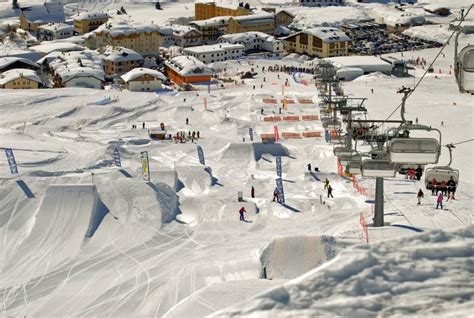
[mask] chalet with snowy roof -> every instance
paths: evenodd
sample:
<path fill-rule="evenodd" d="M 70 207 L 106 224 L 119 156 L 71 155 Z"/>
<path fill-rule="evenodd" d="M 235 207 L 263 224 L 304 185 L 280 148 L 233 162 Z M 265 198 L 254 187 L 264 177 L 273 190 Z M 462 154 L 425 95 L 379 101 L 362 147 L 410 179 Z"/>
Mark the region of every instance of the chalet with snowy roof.
<path fill-rule="evenodd" d="M 243 16 L 231 17 L 229 20 L 228 34 L 247 32 L 252 31 L 256 31 L 266 33 L 272 35 L 275 33 L 275 15 L 271 13 L 265 12 L 261 13 Z"/>
<path fill-rule="evenodd" d="M 280 27 L 286 27 L 292 23 L 295 17 L 295 14 L 285 10 L 279 10 L 275 15 L 275 25 L 277 28 Z"/>
<path fill-rule="evenodd" d="M 45 56 L 52 52 L 61 52 L 80 51 L 84 50 L 84 47 L 78 44 L 72 42 L 62 41 L 45 41 L 38 45 L 30 47 L 31 50 L 37 52 L 41 54 L 41 56 Z"/>
<path fill-rule="evenodd" d="M 214 75 L 214 71 L 203 63 L 195 58 L 191 56 L 179 56 L 171 59 L 165 62 L 166 66 L 166 74 L 169 79 L 176 84 L 179 85 L 186 83 L 207 82 L 211 81 L 211 77 Z"/>
<path fill-rule="evenodd" d="M 14 69 L 27 69 L 36 70 L 40 69 L 40 65 L 37 63 L 25 58 L 17 57 L 0 57 L 0 73 L 1 73 Z"/>
<path fill-rule="evenodd" d="M 120 75 L 140 66 L 143 62 L 143 57 L 138 53 L 130 49 L 125 48 L 121 47 L 108 46 L 105 50 L 103 54 L 104 58 L 104 68 L 106 76 Z"/>
<path fill-rule="evenodd" d="M 95 49 L 104 48 L 109 45 L 112 46 L 118 46 L 132 50 L 142 55 L 155 55 L 159 51 L 160 43 L 160 33 L 158 25 L 150 24 L 147 25 L 129 24 L 125 22 L 113 23 L 108 22 L 101 25 L 95 30 L 88 34 L 85 45 L 91 49 Z"/>
<path fill-rule="evenodd" d="M 203 41 L 205 43 L 214 43 L 219 37 L 219 36 L 223 35 L 227 33 L 230 16 L 219 16 L 221 17 L 216 17 L 204 20 L 190 21 L 189 25 L 197 29 L 202 33 Z"/>
<path fill-rule="evenodd" d="M 47 23 L 49 24 L 42 25 L 38 27 L 38 39 L 41 41 L 50 41 L 69 38 L 73 36 L 74 27 L 71 25 L 63 23 Z"/>
<path fill-rule="evenodd" d="M 199 45 L 203 45 L 203 36 L 202 32 L 195 28 L 191 26 L 186 26 L 171 24 L 173 25 L 160 26 L 161 46 L 168 46 L 173 45 L 183 47 L 187 47 Z"/>
<path fill-rule="evenodd" d="M 49 61 L 48 64 L 48 69 L 53 73 L 53 81 L 54 87 L 76 87 L 100 89 L 103 88 L 105 81 L 105 74 L 103 68 L 103 58 L 97 51 L 84 50 L 86 51 L 70 52 L 62 53 L 54 52 L 48 56 L 44 57 L 41 62 Z"/>
<path fill-rule="evenodd" d="M 240 44 L 244 45 L 246 49 L 246 53 L 262 52 L 263 51 L 272 53 L 276 55 L 281 55 L 284 51 L 284 45 L 283 41 L 275 38 L 275 37 L 262 32 L 257 32 L 247 32 L 232 34 L 223 35 L 218 39 L 218 43 Z"/>
<path fill-rule="evenodd" d="M 252 9 L 248 3 L 235 1 L 221 1 L 217 3 L 213 0 L 199 0 L 195 2 L 195 20 L 204 20 L 220 16 L 237 16 L 248 15 L 252 13 Z"/>
<path fill-rule="evenodd" d="M 83 12 L 73 17 L 74 25 L 74 32 L 77 34 L 83 34 L 88 33 L 97 29 L 101 25 L 105 23 L 109 20 L 110 16 L 106 13 L 102 12 Z"/>
<path fill-rule="evenodd" d="M 30 69 L 13 69 L 8 71 L 7 71 L 0 74 L 0 88 L 5 89 L 36 89 L 40 88 L 43 84 L 41 79 L 36 72 Z"/>
<path fill-rule="evenodd" d="M 241 44 L 220 43 L 220 44 L 197 46 L 193 47 L 184 49 L 183 52 L 186 55 L 194 57 L 200 61 L 207 64 L 210 63 L 219 62 L 241 58 L 245 53 L 245 46 Z"/>
<path fill-rule="evenodd" d="M 153 92 L 158 90 L 162 88 L 162 83 L 167 79 L 165 75 L 157 70 L 153 70 L 148 68 L 136 68 L 132 70 L 121 76 L 126 85 L 128 90 L 133 91 L 149 91 Z"/>
<path fill-rule="evenodd" d="M 337 56 L 347 56 L 350 39 L 346 34 L 338 29 L 331 27 L 320 27 L 302 31 L 289 36 L 283 39 L 285 44 L 285 50 L 289 53 L 305 54 L 311 56 L 322 58 Z"/>
<path fill-rule="evenodd" d="M 42 5 L 35 5 L 21 8 L 20 17 L 20 27 L 25 30 L 36 33 L 39 26 L 50 23 L 65 23 L 65 17 L 63 5 L 62 3 L 54 3 L 46 2 Z"/>

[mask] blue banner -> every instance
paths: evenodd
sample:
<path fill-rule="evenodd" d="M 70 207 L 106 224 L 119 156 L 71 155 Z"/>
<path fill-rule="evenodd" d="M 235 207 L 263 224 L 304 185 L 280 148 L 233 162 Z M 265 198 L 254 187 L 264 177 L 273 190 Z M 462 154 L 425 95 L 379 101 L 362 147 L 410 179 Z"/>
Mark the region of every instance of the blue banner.
<path fill-rule="evenodd" d="M 279 179 L 276 179 L 276 183 L 278 194 L 278 203 L 283 204 L 285 204 L 285 199 L 284 194 L 283 183 L 281 178 L 277 178 Z"/>
<path fill-rule="evenodd" d="M 141 153 L 142 172 L 143 178 L 145 181 L 150 181 L 149 163 L 148 152 L 146 151 L 144 151 Z"/>
<path fill-rule="evenodd" d="M 18 174 L 18 169 L 16 161 L 14 157 L 13 150 L 9 148 L 5 149 L 5 151 L 8 163 L 11 173 L 12 174 Z"/>
<path fill-rule="evenodd" d="M 114 164 L 119 167 L 121 167 L 121 163 L 120 152 L 118 147 L 114 147 L 113 152 L 113 156 Z"/>
<path fill-rule="evenodd" d="M 201 146 L 197 145 L 197 149 L 199 160 L 199 162 L 203 165 L 205 165 L 205 160 L 203 150 Z"/>
<path fill-rule="evenodd" d="M 253 128 L 251 127 L 249 127 L 249 137 L 252 142 L 254 139 L 254 135 Z"/>
<path fill-rule="evenodd" d="M 281 157 L 276 157 L 276 172 L 278 177 L 281 178 L 282 178 L 282 172 Z"/>

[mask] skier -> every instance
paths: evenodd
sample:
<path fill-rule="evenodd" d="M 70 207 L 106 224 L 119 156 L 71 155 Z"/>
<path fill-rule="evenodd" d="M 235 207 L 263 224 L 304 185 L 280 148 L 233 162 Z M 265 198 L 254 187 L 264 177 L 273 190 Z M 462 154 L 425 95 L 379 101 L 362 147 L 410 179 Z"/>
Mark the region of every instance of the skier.
<path fill-rule="evenodd" d="M 373 94 L 374 93 L 374 89 L 371 89 L 371 93 Z"/>
<path fill-rule="evenodd" d="M 419 206 L 421 203 L 421 198 L 424 198 L 424 194 L 422 190 L 420 189 L 417 195 L 418 203 Z"/>
<path fill-rule="evenodd" d="M 186 118 L 186 125 L 189 125 L 189 120 L 190 119 Z"/>
<path fill-rule="evenodd" d="M 307 166 L 309 172 L 311 172 L 311 163 L 308 163 Z"/>
<path fill-rule="evenodd" d="M 143 129 L 145 129 L 145 122 L 143 122 L 142 125 Z"/>
<path fill-rule="evenodd" d="M 200 133 L 198 130 L 196 134 L 197 135 L 197 139 L 201 138 L 200 137 Z"/>
<path fill-rule="evenodd" d="M 452 200 L 456 199 L 454 197 L 454 194 L 456 190 L 456 184 L 452 176 L 451 176 L 447 183 L 446 183 L 448 191 L 448 197 L 447 201 L 451 198 Z M 453 194 L 450 196 L 451 192 Z"/>
<path fill-rule="evenodd" d="M 419 164 L 418 167 L 416 169 L 415 176 L 416 174 L 416 178 L 419 182 L 423 173 L 423 170 Z"/>
<path fill-rule="evenodd" d="M 265 114 L 264 113 L 264 111 L 262 107 L 261 109 L 261 115 Z"/>
<path fill-rule="evenodd" d="M 242 208 L 239 210 L 240 217 L 240 221 L 244 221 L 244 222 L 246 221 L 244 215 L 245 212 L 247 212 L 244 207 L 240 207 Z"/>
<path fill-rule="evenodd" d="M 418 124 L 418 118 L 417 116 L 415 120 L 416 124 Z"/>
<path fill-rule="evenodd" d="M 437 190 L 438 186 L 437 180 L 434 178 L 433 177 L 432 184 L 432 195 L 435 195 Z"/>
<path fill-rule="evenodd" d="M 330 183 L 328 179 L 326 178 L 324 181 L 324 189 L 327 189 L 330 185 Z"/>
<path fill-rule="evenodd" d="M 255 189 L 252 185 L 251 190 L 251 198 L 255 198 Z"/>
<path fill-rule="evenodd" d="M 334 198 L 332 194 L 332 188 L 329 184 L 327 188 L 327 193 L 328 199 L 329 197 Z"/>
<path fill-rule="evenodd" d="M 440 206 L 440 208 L 443 209 L 443 195 L 441 191 L 438 192 L 437 203 L 436 208 L 437 210 Z"/>
<path fill-rule="evenodd" d="M 278 190 L 279 189 L 275 188 L 273 194 L 273 202 L 275 202 L 275 199 L 278 203 Z"/>

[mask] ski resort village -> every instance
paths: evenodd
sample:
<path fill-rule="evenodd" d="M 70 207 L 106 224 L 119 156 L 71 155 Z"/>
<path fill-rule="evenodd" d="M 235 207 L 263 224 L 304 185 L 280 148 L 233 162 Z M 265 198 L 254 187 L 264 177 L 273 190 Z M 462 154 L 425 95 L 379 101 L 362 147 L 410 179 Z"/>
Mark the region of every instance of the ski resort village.
<path fill-rule="evenodd" d="M 231 0 L 0 0 L 0 317 L 109 317 L 113 318 L 286 317 L 474 317 L 474 2 L 468 0 Z"/>

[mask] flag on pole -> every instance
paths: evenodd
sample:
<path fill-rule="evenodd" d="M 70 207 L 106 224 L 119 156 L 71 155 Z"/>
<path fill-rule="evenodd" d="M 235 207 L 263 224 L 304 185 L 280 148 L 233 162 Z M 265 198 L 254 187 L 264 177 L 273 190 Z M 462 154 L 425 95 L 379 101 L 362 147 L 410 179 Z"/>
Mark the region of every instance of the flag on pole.
<path fill-rule="evenodd" d="M 16 161 L 14 157 L 13 150 L 10 148 L 5 149 L 5 151 L 8 163 L 11 173 L 12 174 L 19 174 L 18 171 L 18 169 Z"/>
<path fill-rule="evenodd" d="M 143 179 L 146 181 L 150 181 L 149 162 L 148 156 L 148 152 L 147 151 L 143 151 L 142 153 L 141 151 L 141 157 L 142 169 Z"/>
<path fill-rule="evenodd" d="M 118 147 L 114 147 L 113 152 L 113 159 L 114 163 L 117 167 L 121 167 L 121 163 L 120 152 Z"/>
<path fill-rule="evenodd" d="M 203 150 L 201 146 L 197 145 L 197 149 L 199 160 L 199 162 L 203 165 L 205 165 L 205 160 Z"/>

